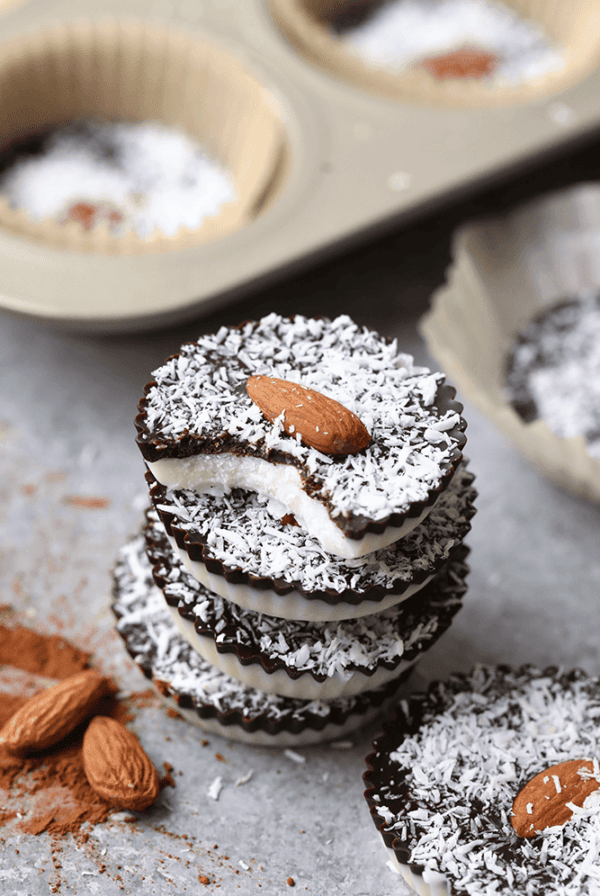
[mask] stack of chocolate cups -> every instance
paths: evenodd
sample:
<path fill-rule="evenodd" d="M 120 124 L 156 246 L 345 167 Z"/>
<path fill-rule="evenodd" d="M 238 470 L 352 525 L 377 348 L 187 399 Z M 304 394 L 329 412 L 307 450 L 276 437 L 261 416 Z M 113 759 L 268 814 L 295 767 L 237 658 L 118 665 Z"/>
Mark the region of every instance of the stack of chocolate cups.
<path fill-rule="evenodd" d="M 450 625 L 466 590 L 465 538 L 473 515 L 475 492 L 462 453 L 466 423 L 443 375 L 418 366 L 392 342 L 342 316 L 332 321 L 273 315 L 186 344 L 152 375 L 136 419 L 139 446 L 146 463 L 151 505 L 143 532 L 122 549 L 115 568 L 114 610 L 119 631 L 131 656 L 177 710 L 204 728 L 232 738 L 263 745 L 296 746 L 338 739 L 370 722 L 393 703 L 416 661 Z"/>

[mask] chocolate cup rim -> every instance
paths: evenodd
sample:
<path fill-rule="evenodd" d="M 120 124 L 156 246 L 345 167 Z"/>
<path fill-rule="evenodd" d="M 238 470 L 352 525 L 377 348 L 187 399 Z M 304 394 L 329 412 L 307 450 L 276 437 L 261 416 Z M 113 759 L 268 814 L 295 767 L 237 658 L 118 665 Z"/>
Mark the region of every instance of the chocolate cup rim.
<path fill-rule="evenodd" d="M 258 577 L 244 571 L 237 567 L 230 567 L 215 558 L 204 559 L 205 545 L 200 542 L 190 541 L 190 531 L 173 524 L 174 515 L 158 507 L 159 500 L 156 495 L 156 490 L 164 488 L 148 470 L 145 476 L 150 488 L 150 496 L 168 534 L 176 541 L 179 548 L 185 551 L 192 560 L 202 563 L 210 573 L 220 576 L 233 585 L 241 584 L 258 590 L 270 590 L 280 597 L 297 590 L 307 600 L 320 600 L 332 606 L 342 603 L 358 606 L 365 601 L 380 602 L 390 595 L 402 595 L 414 584 L 420 585 L 437 573 L 451 560 L 461 545 L 471 528 L 470 521 L 477 511 L 474 505 L 477 494 L 472 484 L 476 476 L 467 470 L 470 480 L 468 487 L 474 492 L 465 509 L 466 522 L 462 534 L 445 559 L 439 560 L 433 571 L 417 570 L 411 580 L 407 581 L 396 580 L 390 590 L 378 584 L 362 592 L 358 592 L 348 589 L 338 592 L 331 590 L 306 591 L 301 585 L 264 576 Z M 189 552 L 189 544 L 194 544 L 193 557 Z"/>
<path fill-rule="evenodd" d="M 446 601 L 440 600 L 440 606 L 435 610 L 435 596 L 423 593 L 429 591 L 436 593 L 438 584 L 435 578 L 406 603 L 426 600 L 428 606 L 435 611 L 438 620 L 438 629 L 423 643 L 419 640 L 412 645 L 407 652 L 392 660 L 379 660 L 371 667 L 363 667 L 351 662 L 345 667 L 349 671 L 360 673 L 370 678 L 381 668 L 392 671 L 402 663 L 417 661 L 421 654 L 434 645 L 450 626 L 455 616 L 462 607 L 462 601 L 467 589 L 466 579 L 469 573 L 469 565 L 465 562 L 470 550 L 467 545 L 461 544 L 451 560 L 447 561 L 447 566 L 452 565 L 460 580 L 453 588 L 454 597 Z M 271 675 L 279 671 L 285 672 L 292 681 L 307 675 L 320 683 L 328 680 L 328 675 L 309 669 L 299 670 L 289 666 L 279 657 L 272 658 L 254 646 L 241 645 L 232 641 L 228 643 L 217 642 L 217 634 L 211 626 L 207 625 L 193 613 L 193 605 L 181 607 L 177 597 L 169 598 L 163 593 L 168 581 L 157 570 L 160 561 L 152 562 L 152 549 L 147 538 L 147 554 L 151 563 L 154 580 L 158 588 L 162 591 L 167 604 L 177 610 L 183 619 L 193 624 L 198 636 L 212 639 L 216 650 L 220 653 L 235 656 L 242 666 L 259 665 L 264 672 Z M 233 633 L 233 624 L 229 623 L 223 631 Z M 446 570 L 445 566 L 438 574 L 440 578 Z M 147 525 L 143 531 L 149 531 Z"/>
<path fill-rule="evenodd" d="M 214 719 L 225 728 L 237 726 L 249 734 L 259 730 L 273 736 L 286 732 L 297 736 L 308 728 L 320 732 L 330 723 L 342 725 L 353 715 L 364 716 L 370 709 L 383 706 L 388 699 L 393 697 L 396 692 L 408 678 L 413 670 L 409 668 L 382 687 L 359 695 L 352 699 L 352 705 L 344 709 L 335 707 L 328 716 L 320 716 L 309 712 L 301 719 L 296 718 L 291 714 L 278 719 L 270 718 L 265 712 L 249 718 L 239 709 L 222 711 L 210 704 L 203 704 L 191 695 L 173 690 L 169 682 L 154 675 L 150 661 L 140 662 L 134 649 L 130 647 L 126 632 L 117 631 L 130 657 L 141 670 L 146 678 L 153 683 L 162 695 L 175 701 L 181 708 L 194 710 L 200 719 Z M 111 609 L 118 621 L 120 617 L 112 600 Z M 307 705 L 315 701 L 306 700 Z"/>

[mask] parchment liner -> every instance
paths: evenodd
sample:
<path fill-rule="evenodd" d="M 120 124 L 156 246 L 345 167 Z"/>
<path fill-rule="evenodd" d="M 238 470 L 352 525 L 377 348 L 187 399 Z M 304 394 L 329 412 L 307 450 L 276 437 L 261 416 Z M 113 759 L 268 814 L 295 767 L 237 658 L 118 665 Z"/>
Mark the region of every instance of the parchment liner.
<path fill-rule="evenodd" d="M 156 232 L 147 240 L 131 232 L 115 238 L 103 221 L 88 233 L 77 222 L 34 221 L 25 211 L 12 209 L 0 195 L 0 227 L 49 243 L 78 250 L 117 253 L 159 252 L 196 245 L 222 237 L 247 225 L 276 191 L 285 157 L 286 142 L 283 126 L 271 95 L 232 55 L 220 48 L 154 23 L 105 21 L 95 22 L 78 21 L 55 29 L 23 36 L 3 44 L 0 62 L 0 145 L 6 146 L 78 119 L 156 121 L 178 127 L 200 141 L 212 158 L 230 172 L 238 198 L 194 230 L 183 228 L 172 238 Z"/>
<path fill-rule="evenodd" d="M 476 79 L 451 79 L 440 81 L 416 67 L 398 73 L 371 65 L 350 52 L 327 28 L 327 24 L 341 11 L 351 6 L 364 7 L 369 1 L 354 3 L 349 0 L 268 0 L 275 23 L 295 48 L 312 62 L 336 77 L 364 90 L 396 99 L 446 106 L 490 106 L 526 102 L 564 90 L 582 80 L 596 68 L 600 59 L 600 8 L 591 1 L 574 4 L 568 0 L 503 0 L 521 16 L 542 26 L 551 39 L 565 54 L 565 64 L 560 70 L 516 86 L 489 84 Z"/>
<path fill-rule="evenodd" d="M 591 289 L 600 292 L 600 184 L 584 184 L 534 200 L 505 216 L 464 226 L 455 235 L 453 243 L 453 262 L 447 274 L 447 283 L 434 294 L 431 311 L 421 320 L 421 330 L 433 355 L 465 395 L 497 425 L 508 433 L 520 449 L 556 483 L 590 499 L 600 502 L 600 461 L 588 455 L 584 436 L 566 439 L 558 438 L 541 419 L 525 424 L 504 396 L 506 357 L 517 333 L 534 317 L 561 299 L 578 296 Z"/>

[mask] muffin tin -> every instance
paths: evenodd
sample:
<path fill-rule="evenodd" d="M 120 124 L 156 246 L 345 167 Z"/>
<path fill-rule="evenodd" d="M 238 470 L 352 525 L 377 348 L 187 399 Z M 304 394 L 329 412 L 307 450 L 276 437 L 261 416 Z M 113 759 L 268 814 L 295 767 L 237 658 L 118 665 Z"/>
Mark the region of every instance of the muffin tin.
<path fill-rule="evenodd" d="M 338 67 L 318 65 L 294 33 L 292 22 L 306 17 L 307 0 L 247 0 L 241 5 L 224 0 L 106 0 L 100 5 L 69 0 L 25 0 L 0 8 L 1 143 L 79 116 L 95 114 L 125 118 L 153 118 L 185 128 L 205 141 L 220 162 L 230 165 L 241 199 L 197 231 L 182 231 L 174 239 L 158 236 L 148 241 L 114 237 L 98 228 L 88 235 L 77 228 L 35 224 L 13 210 L 0 208 L 0 306 L 63 324 L 109 331 L 149 327 L 206 310 L 275 274 L 393 220 L 401 220 L 431 202 L 585 134 L 600 124 L 600 93 L 598 8 L 592 3 L 579 3 L 574 17 L 569 3 L 513 2 L 516 8 L 563 36 L 567 54 L 563 77 L 546 78 L 522 92 L 482 91 L 482 85 L 448 83 L 425 95 L 412 86 L 386 90 Z M 248 132 L 259 151 L 248 156 Z"/>

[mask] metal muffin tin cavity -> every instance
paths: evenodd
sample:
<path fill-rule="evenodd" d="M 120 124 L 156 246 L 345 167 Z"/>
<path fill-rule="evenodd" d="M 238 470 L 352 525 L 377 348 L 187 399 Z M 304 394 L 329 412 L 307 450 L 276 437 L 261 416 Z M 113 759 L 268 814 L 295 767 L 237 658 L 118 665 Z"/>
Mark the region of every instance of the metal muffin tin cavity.
<path fill-rule="evenodd" d="M 392 225 L 447 197 L 593 132 L 600 122 L 596 98 L 600 90 L 600 11 L 593 5 L 543 0 L 509 4 L 546 27 L 567 55 L 563 69 L 513 92 L 455 79 L 415 83 L 411 75 L 388 90 L 379 68 L 363 66 L 358 81 L 342 62 L 349 57 L 352 70 L 357 64 L 317 19 L 328 4 L 296 0 L 248 0 L 233 7 L 221 0 L 181 3 L 171 0 L 152 5 L 152 24 L 164 37 L 161 51 L 173 52 L 176 64 L 165 69 L 158 60 L 149 73 L 155 88 L 144 90 L 140 76 L 145 49 L 155 41 L 130 41 L 132 32 L 147 25 L 148 9 L 140 0 L 27 0 L 0 17 L 0 96 L 6 115 L 0 133 L 4 146 L 35 131 L 88 115 L 135 120 L 154 119 L 180 125 L 206 139 L 211 122 L 193 122 L 202 92 L 189 77 L 194 43 L 220 50 L 259 85 L 260 116 L 224 101 L 211 118 L 231 110 L 227 131 L 233 140 L 257 124 L 253 146 L 262 145 L 260 115 L 273 119 L 281 137 L 265 155 L 267 176 L 244 194 L 249 200 L 241 214 L 209 242 L 199 243 L 197 232 L 132 244 L 100 228 L 92 235 L 74 224 L 41 229 L 25 215 L 11 214 L 0 227 L 0 304 L 3 308 L 76 327 L 109 331 L 146 328 L 194 316 L 202 305 L 223 303 L 256 283 L 333 250 L 375 226 Z M 306 42 L 299 38 L 296 23 L 308 20 L 308 6 L 318 13 Z M 322 38 L 316 53 L 301 58 L 315 35 Z M 156 101 L 151 109 L 143 104 L 156 88 Z M 41 88 L 34 102 L 30 100 L 34 82 Z M 244 160 L 233 152 L 232 167 Z"/>

